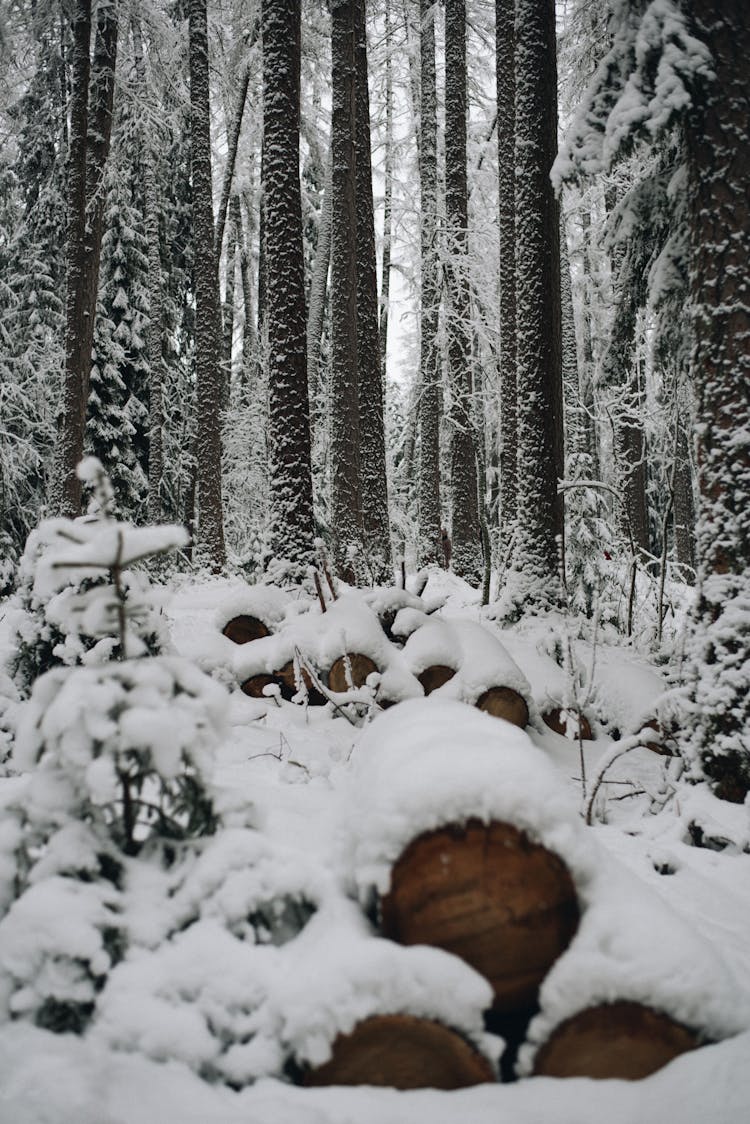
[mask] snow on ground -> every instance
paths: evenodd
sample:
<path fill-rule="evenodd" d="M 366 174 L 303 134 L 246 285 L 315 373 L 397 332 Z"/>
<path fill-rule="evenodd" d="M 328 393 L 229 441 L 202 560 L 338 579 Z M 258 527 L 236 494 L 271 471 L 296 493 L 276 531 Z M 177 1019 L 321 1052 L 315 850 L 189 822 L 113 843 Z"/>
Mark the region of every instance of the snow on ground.
<path fill-rule="evenodd" d="M 345 649 L 370 654 L 408 699 L 416 673 L 431 660 L 427 638 L 435 633 L 434 663 L 457 661 L 482 621 L 487 649 L 478 669 L 488 674 L 502 663 L 531 701 L 533 725 L 524 733 L 453 700 L 457 686 L 432 700 L 405 702 L 361 729 L 325 708 L 230 693 L 225 706 L 229 732 L 218 753 L 214 777 L 219 807 L 228 825 L 177 888 L 156 877 L 131 885 L 130 915 L 139 947 L 112 972 L 102 999 L 102 1018 L 86 1036 L 56 1035 L 16 1021 L 0 1027 L 0 1124 L 249 1124 L 451 1124 L 466 1119 L 475 1124 L 628 1124 L 678 1118 L 684 1124 L 739 1124 L 750 1118 L 750 872 L 748 809 L 722 804 L 700 789 L 674 791 L 677 764 L 642 747 L 630 750 L 612 764 L 593 809 L 594 827 L 585 827 L 580 747 L 545 727 L 538 715 L 564 701 L 569 685 L 553 655 L 562 622 L 548 619 L 504 631 L 485 618 L 473 590 L 440 572 L 420 597 L 342 599 L 328 621 L 309 598 L 285 604 L 278 594 L 219 579 L 176 589 L 168 608 L 174 647 L 226 684 L 236 684 L 256 659 L 220 635 L 229 613 L 256 612 L 273 627 L 268 667 L 302 641 L 321 666 Z M 585 909 L 579 934 L 546 979 L 521 1065 L 530 1066 L 534 1049 L 561 1020 L 592 1003 L 621 998 L 650 1003 L 715 1040 L 639 1083 L 531 1078 L 452 1093 L 333 1088 L 306 1091 L 279 1080 L 285 1052 L 314 1065 L 326 1058 L 333 1038 L 370 1013 L 401 1010 L 447 1020 L 491 1054 L 499 1048 L 483 1035 L 480 1018 L 488 987 L 472 969 L 439 950 L 398 947 L 373 935 L 353 897 L 387 884 L 388 864 L 416 832 L 465 814 L 507 817 L 565 856 Z M 582 745 L 588 796 L 600 764 L 613 749 L 609 730 L 628 736 L 653 717 L 665 684 L 657 670 L 631 649 L 601 643 L 596 658 L 590 716 L 597 738 Z M 296 939 L 254 945 L 241 920 L 267 899 L 275 892 L 313 900 L 319 910 Z M 412 637 L 403 651 L 383 643 L 373 627 L 374 612 L 398 611 Z M 226 1081 L 270 1073 L 239 1091 L 199 1078 L 201 1065 Z M 12 776 L 0 782 L 0 805 L 16 798 L 26 782 Z M 241 1044 L 220 1050 L 204 1029 L 218 1026 Z M 576 658 L 590 668 L 591 646 L 577 640 Z M 710 848 L 688 845 L 697 824 Z M 196 919 L 180 933 L 180 918 Z"/>

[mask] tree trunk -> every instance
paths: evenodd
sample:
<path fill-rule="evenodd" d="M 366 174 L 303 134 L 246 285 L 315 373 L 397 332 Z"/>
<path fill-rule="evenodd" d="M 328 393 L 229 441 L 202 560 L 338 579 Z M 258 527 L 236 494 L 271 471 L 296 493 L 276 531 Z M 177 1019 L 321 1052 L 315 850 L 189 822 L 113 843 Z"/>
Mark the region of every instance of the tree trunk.
<path fill-rule="evenodd" d="M 265 175 L 264 183 L 269 401 L 271 537 L 273 555 L 290 561 L 295 579 L 300 580 L 314 560 L 314 539 L 306 344 L 306 322 L 299 159 L 301 0 L 262 0 Z"/>
<path fill-rule="evenodd" d="M 315 404 L 325 399 L 325 385 L 320 371 L 321 351 L 331 254 L 332 203 L 331 168 L 329 159 L 327 166 L 315 258 L 311 279 L 307 326 L 307 366 L 310 407 L 311 444 L 314 437 Z"/>
<path fill-rule="evenodd" d="M 695 568 L 695 515 L 691 463 L 687 429 L 682 418 L 677 418 L 678 432 L 676 444 L 676 462 L 674 468 L 674 528 L 676 560 L 680 566 L 684 567 L 683 580 L 692 581 L 691 571 Z"/>
<path fill-rule="evenodd" d="M 418 401 L 420 432 L 419 495 L 419 564 L 442 563 L 440 483 L 440 416 L 439 375 L 437 343 L 438 315 L 438 265 L 436 241 L 437 215 L 437 122 L 435 56 L 435 23 L 436 3 L 432 0 L 421 0 L 420 69 L 421 76 L 420 119 L 419 135 L 421 208 L 420 225 L 421 269 L 420 352 L 420 393 Z"/>
<path fill-rule="evenodd" d="M 147 512 L 150 523 L 159 523 L 164 516 L 161 492 L 163 480 L 163 364 L 162 342 L 163 322 L 163 303 L 159 227 L 159 200 L 154 154 L 148 129 L 144 127 L 141 134 L 145 204 L 145 223 L 148 246 L 148 272 L 149 318 L 147 340 L 149 367 L 149 435 Z M 137 76 L 143 106 L 150 105 L 148 93 L 140 23 L 138 17 L 134 16 L 131 23 Z"/>
<path fill-rule="evenodd" d="M 691 378 L 697 393 L 698 457 L 701 509 L 697 540 L 698 596 L 689 648 L 688 677 L 692 707 L 692 730 L 687 749 L 695 775 L 707 774 L 718 796 L 741 802 L 750 788 L 750 631 L 747 624 L 750 601 L 750 302 L 746 264 L 750 258 L 750 210 L 747 187 L 750 177 L 750 88 L 747 81 L 747 60 L 750 55 L 750 25 L 744 0 L 692 0 L 695 33 L 709 45 L 715 79 L 694 98 L 687 122 L 688 199 L 690 231 L 690 284 L 695 340 L 690 363 Z"/>
<path fill-rule="evenodd" d="M 227 134 L 227 157 L 215 233 L 215 245 L 217 260 L 220 256 L 230 199 L 240 133 L 251 75 L 250 65 L 245 65 L 240 79 L 234 113 Z M 253 44 L 257 34 L 257 24 L 252 29 L 249 47 Z"/>
<path fill-rule="evenodd" d="M 195 450 L 198 517 L 196 542 L 200 562 L 218 573 L 226 563 L 221 485 L 221 435 L 220 420 L 222 384 L 221 335 L 217 262 L 214 246 L 209 95 L 209 69 L 206 0 L 190 0 L 189 17 L 190 90 L 191 104 L 191 155 L 193 190 L 193 256 L 196 309 L 195 332 L 196 403 L 197 407 Z"/>
<path fill-rule="evenodd" d="M 337 569 L 342 579 L 352 582 L 356 579 L 351 554 L 361 552 L 363 535 L 360 462 L 359 398 L 357 360 L 357 241 L 355 137 L 356 117 L 355 0 L 343 0 L 331 6 L 332 63 L 332 224 L 331 313 L 332 346 L 330 400 L 331 519 Z"/>
<path fill-rule="evenodd" d="M 457 575 L 476 585 L 482 577 L 481 537 L 479 524 L 477 471 L 472 403 L 472 367 L 469 325 L 470 315 L 467 244 L 468 222 L 468 196 L 466 154 L 466 0 L 446 0 L 445 33 L 445 191 L 447 246 L 446 326 L 448 364 L 451 389 L 451 504 L 452 566 Z"/>
<path fill-rule="evenodd" d="M 512 533 L 516 514 L 517 490 L 517 390 L 516 363 L 515 216 L 515 0 L 496 0 L 496 68 L 500 266 L 500 497 L 501 539 L 504 549 Z"/>
<path fill-rule="evenodd" d="M 236 229 L 230 215 L 228 225 L 227 245 L 225 263 L 225 291 L 222 320 L 222 388 L 221 405 L 222 413 L 226 413 L 230 403 L 232 372 L 232 357 L 235 315 L 235 285 L 237 237 Z"/>
<path fill-rule="evenodd" d="M 357 361 L 360 426 L 360 459 L 362 510 L 366 559 L 373 583 L 378 584 L 391 580 L 391 554 L 386 467 L 384 412 L 385 394 L 382 371 L 378 319 L 378 302 L 371 161 L 365 0 L 356 0 L 356 199 L 357 221 Z"/>
<path fill-rule="evenodd" d="M 379 322 L 383 386 L 386 386 L 387 355 L 392 234 L 393 160 L 393 91 L 392 72 L 390 0 L 385 0 L 385 79 L 386 125 L 384 165 L 384 210 L 381 284 Z"/>
<path fill-rule="evenodd" d="M 518 539 L 514 559 L 508 610 L 512 615 L 521 607 L 556 606 L 560 601 L 559 556 L 563 541 L 563 504 L 556 485 L 564 470 L 561 369 L 561 315 L 559 243 L 559 210 L 549 178 L 557 147 L 557 78 L 555 44 L 555 13 L 553 0 L 519 0 L 516 12 L 516 255 L 518 419 Z"/>

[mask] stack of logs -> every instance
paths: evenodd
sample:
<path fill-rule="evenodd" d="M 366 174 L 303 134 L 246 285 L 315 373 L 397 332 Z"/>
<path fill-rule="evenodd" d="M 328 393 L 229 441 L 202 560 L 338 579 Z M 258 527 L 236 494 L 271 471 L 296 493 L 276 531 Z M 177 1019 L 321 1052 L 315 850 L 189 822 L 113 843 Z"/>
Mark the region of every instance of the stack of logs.
<path fill-rule="evenodd" d="M 575 936 L 579 920 L 579 906 L 574 881 L 562 860 L 512 824 L 472 819 L 422 834 L 410 842 L 393 866 L 390 889 L 378 904 L 382 936 L 405 945 L 428 944 L 459 956 L 491 982 L 495 997 L 485 1024 L 508 1043 L 502 1062 L 502 1078 L 513 1079 L 516 1054 L 537 1008 L 538 991 L 547 973 Z M 308 1085 L 383 1085 L 403 1089 L 425 1088 L 452 1089 L 497 1080 L 492 1064 L 456 1031 L 432 1021 L 401 1013 L 366 1018 L 349 1034 L 336 1038 L 330 1060 L 303 1076 Z M 640 1079 L 648 1075 L 700 1043 L 699 1035 L 663 1013 L 633 1002 L 620 1001 L 589 1008 L 560 1024 L 536 1054 L 534 1076 Z M 527 701 L 516 691 L 500 684 L 481 694 L 476 707 L 524 728 L 530 719 Z M 330 668 L 324 682 L 332 693 L 362 686 L 377 666 L 370 657 L 355 652 L 339 657 Z M 295 667 L 292 661 L 270 675 L 254 675 L 242 683 L 243 692 L 260 699 L 268 685 L 276 684 L 288 700 L 296 693 Z M 229 639 L 241 645 L 271 634 L 266 624 L 252 616 L 236 616 L 222 630 Z M 438 663 L 425 669 L 418 677 L 426 696 L 450 680 L 457 669 Z M 561 710 L 544 716 L 549 727 L 565 734 L 570 727 Z M 302 668 L 311 704 L 327 701 Z M 591 738 L 591 729 L 584 717 L 580 736 Z"/>

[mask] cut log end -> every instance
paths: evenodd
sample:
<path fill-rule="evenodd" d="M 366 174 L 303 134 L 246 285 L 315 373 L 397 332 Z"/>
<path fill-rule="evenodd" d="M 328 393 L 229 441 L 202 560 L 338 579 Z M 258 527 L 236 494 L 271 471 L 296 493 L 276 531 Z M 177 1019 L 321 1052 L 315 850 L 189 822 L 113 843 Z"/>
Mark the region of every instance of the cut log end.
<path fill-rule="evenodd" d="M 271 685 L 279 686 L 280 696 L 287 701 L 292 701 L 297 693 L 293 661 L 290 661 L 281 668 L 271 674 L 261 674 L 250 677 L 241 684 L 241 688 L 244 693 L 254 698 L 265 698 L 264 687 Z M 308 692 L 308 704 L 313 705 L 325 705 L 327 700 L 314 686 L 311 678 L 307 671 L 303 669 L 302 678 Z"/>
<path fill-rule="evenodd" d="M 534 1006 L 539 985 L 559 955 L 565 950 L 577 929 L 579 912 L 575 890 L 569 872 L 559 857 L 531 840 L 515 826 L 471 820 L 464 826 L 450 826 L 418 836 L 406 849 L 393 867 L 390 892 L 380 902 L 383 934 L 403 944 L 431 944 L 458 955 L 488 979 L 495 990 L 495 1009 L 504 1012 L 521 1012 Z"/>
<path fill-rule="evenodd" d="M 260 619 L 247 615 L 240 615 L 231 619 L 223 628 L 223 635 L 237 644 L 243 644 L 269 636 L 271 631 Z"/>
<path fill-rule="evenodd" d="M 431 695 L 432 691 L 436 690 L 452 679 L 456 674 L 455 669 L 446 665 L 442 665 L 438 664 L 429 666 L 416 677 L 423 687 L 425 696 Z"/>
<path fill-rule="evenodd" d="M 501 718 L 521 728 L 525 728 L 529 721 L 529 713 L 528 706 L 524 698 L 517 692 L 511 688 L 498 686 L 490 688 L 479 697 L 476 703 L 477 708 L 495 717 Z"/>
<path fill-rule="evenodd" d="M 323 1065 L 307 1073 L 303 1080 L 307 1086 L 352 1085 L 386 1086 L 401 1090 L 428 1088 L 452 1090 L 497 1080 L 490 1062 L 458 1033 L 436 1022 L 407 1015 L 379 1015 L 363 1020 L 349 1035 L 341 1035 L 334 1041 L 332 1058 Z"/>
<path fill-rule="evenodd" d="M 350 690 L 352 685 L 356 688 L 364 686 L 369 675 L 378 671 L 377 666 L 371 658 L 360 653 L 350 653 L 345 656 L 340 657 L 333 663 L 328 674 L 328 686 L 333 692 L 342 693 Z M 348 658 L 351 671 L 351 685 L 348 678 L 346 662 Z"/>
<path fill-rule="evenodd" d="M 574 711 L 565 711 L 561 708 L 554 708 L 542 714 L 542 719 L 547 726 L 556 733 L 575 741 L 578 740 L 578 729 L 579 715 Z M 585 741 L 592 740 L 592 732 L 589 720 L 581 713 L 580 718 L 580 729 L 581 739 Z"/>
<path fill-rule="evenodd" d="M 664 1014 L 634 1002 L 621 1001 L 586 1009 L 562 1023 L 538 1052 L 533 1073 L 539 1076 L 636 1080 L 647 1077 L 680 1055 L 697 1047 L 701 1043 L 695 1033 Z"/>

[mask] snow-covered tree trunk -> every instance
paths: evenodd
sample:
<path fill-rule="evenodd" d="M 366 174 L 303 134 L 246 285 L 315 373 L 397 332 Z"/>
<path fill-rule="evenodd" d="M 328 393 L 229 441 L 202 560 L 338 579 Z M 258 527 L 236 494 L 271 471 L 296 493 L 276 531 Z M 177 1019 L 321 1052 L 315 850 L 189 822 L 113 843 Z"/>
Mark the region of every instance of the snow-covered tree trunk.
<path fill-rule="evenodd" d="M 512 615 L 523 604 L 526 609 L 555 606 L 560 600 L 559 553 L 563 535 L 563 503 L 556 487 L 564 465 L 561 372 L 561 312 L 559 242 L 559 210 L 549 178 L 557 147 L 557 84 L 554 0 L 518 0 L 516 11 L 516 255 L 518 423 L 518 535 L 509 582 L 507 611 Z"/>
<path fill-rule="evenodd" d="M 478 505 L 477 469 L 472 402 L 472 360 L 469 328 L 470 310 L 468 278 L 468 197 L 466 151 L 466 0 L 446 0 L 445 39 L 445 191 L 447 246 L 446 277 L 446 321 L 448 365 L 451 389 L 451 503 L 452 567 L 458 575 L 473 583 L 479 583 L 482 575 L 482 560 Z"/>
<path fill-rule="evenodd" d="M 438 320 L 438 263 L 436 241 L 437 219 L 437 110 L 435 56 L 435 0 L 421 0 L 420 65 L 419 161 L 421 202 L 420 224 L 421 274 L 419 408 L 420 449 L 419 470 L 419 564 L 442 563 L 440 483 L 440 406 L 437 340 Z"/>
<path fill-rule="evenodd" d="M 694 32 L 711 49 L 714 78 L 693 101 L 686 127 L 690 240 L 690 286 L 695 340 L 689 369 L 697 394 L 698 463 L 701 503 L 697 538 L 698 594 L 689 647 L 688 677 L 692 707 L 691 728 L 687 749 L 696 776 L 703 770 L 721 797 L 741 802 L 750 788 L 750 284 L 746 267 L 750 256 L 750 124 L 750 89 L 747 78 L 747 61 L 750 56 L 750 25 L 745 0 L 692 0 Z"/>
<path fill-rule="evenodd" d="M 251 67 L 247 64 L 243 70 L 238 87 L 235 107 L 227 129 L 227 154 L 216 226 L 215 237 L 217 258 L 220 256 L 228 214 L 239 140 L 251 74 Z M 250 45 L 254 42 L 258 28 L 254 26 L 251 34 Z"/>
<path fill-rule="evenodd" d="M 676 424 L 678 428 L 675 453 L 674 480 L 674 529 L 676 562 L 687 569 L 685 576 L 690 581 L 690 572 L 695 566 L 695 509 L 690 454 L 687 429 L 684 419 L 678 415 Z"/>
<path fill-rule="evenodd" d="M 393 220 L 392 211 L 393 187 L 393 83 L 391 49 L 392 37 L 390 0 L 385 0 L 384 18 L 385 22 L 385 112 L 384 199 L 381 284 L 379 306 L 379 323 L 383 385 L 386 385 L 387 351 L 390 292 L 390 282 Z"/>
<path fill-rule="evenodd" d="M 149 424 L 148 489 L 147 510 L 149 522 L 158 524 L 164 517 L 162 498 L 163 470 L 163 428 L 164 420 L 163 397 L 163 302 L 159 228 L 159 197 L 154 152 L 148 127 L 144 125 L 142 129 L 143 159 L 143 177 L 145 212 L 145 228 L 148 246 L 148 275 L 149 317 L 147 335 L 149 367 Z M 137 77 L 142 104 L 146 107 L 149 103 L 140 18 L 135 14 L 131 26 Z"/>
<path fill-rule="evenodd" d="M 356 0 L 356 198 L 357 220 L 357 361 L 360 426 L 360 459 L 362 510 L 365 550 L 372 579 L 377 584 L 391 579 L 391 555 L 386 468 L 384 410 L 384 392 L 378 320 L 378 302 L 371 161 L 365 0 Z"/>
<path fill-rule="evenodd" d="M 264 93 L 266 304 L 269 393 L 271 544 L 274 555 L 291 562 L 295 578 L 301 578 L 314 560 L 314 542 L 306 342 L 306 323 L 299 158 L 301 0 L 262 0 Z"/>
<path fill-rule="evenodd" d="M 325 316 L 331 255 L 332 210 L 331 203 L 331 170 L 330 159 L 327 165 L 318 233 L 318 237 L 310 287 L 307 326 L 307 354 L 308 390 L 311 406 L 311 441 L 313 434 L 313 404 L 320 396 L 325 397 L 323 380 L 320 368 L 321 360 L 321 348 Z"/>
<path fill-rule="evenodd" d="M 351 563 L 351 551 L 361 551 L 363 536 L 360 461 L 360 438 L 357 354 L 357 239 L 355 138 L 356 114 L 355 0 L 334 0 L 331 5 L 332 76 L 332 135 L 331 333 L 330 414 L 331 520 L 337 570 L 345 580 L 354 581 L 355 573 Z"/>
<path fill-rule="evenodd" d="M 214 250 L 209 93 L 209 68 L 206 0 L 190 0 L 189 17 L 190 92 L 191 104 L 191 155 L 193 198 L 193 260 L 196 309 L 195 334 L 196 425 L 195 430 L 196 484 L 198 514 L 196 540 L 200 561 L 218 572 L 226 563 L 221 486 L 221 438 L 220 421 L 222 370 L 221 359 L 221 330 L 217 260 Z"/>
<path fill-rule="evenodd" d="M 505 545 L 512 534 L 516 511 L 517 467 L 516 308 L 515 271 L 515 0 L 496 0 L 496 74 L 500 261 L 499 265 L 500 299 L 500 505 L 501 539 Z"/>

